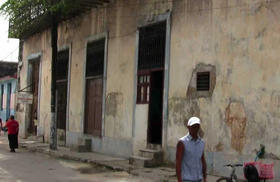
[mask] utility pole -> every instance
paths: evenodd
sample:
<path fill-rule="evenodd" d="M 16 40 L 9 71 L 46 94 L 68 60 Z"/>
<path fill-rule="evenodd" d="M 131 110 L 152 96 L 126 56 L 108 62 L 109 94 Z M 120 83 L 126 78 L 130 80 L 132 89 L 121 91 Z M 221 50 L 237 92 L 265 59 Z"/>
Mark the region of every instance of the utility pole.
<path fill-rule="evenodd" d="M 58 32 L 57 34 L 58 27 L 58 23 L 57 19 L 58 17 L 52 11 L 50 14 L 52 23 L 51 26 L 51 38 L 52 54 L 51 73 L 52 71 L 51 84 L 51 115 L 50 134 L 50 149 L 53 150 L 57 150 L 57 129 L 56 112 L 55 114 L 56 108 L 56 72 L 57 52 L 57 44 Z M 55 1 L 52 1 L 52 5 L 53 3 Z"/>

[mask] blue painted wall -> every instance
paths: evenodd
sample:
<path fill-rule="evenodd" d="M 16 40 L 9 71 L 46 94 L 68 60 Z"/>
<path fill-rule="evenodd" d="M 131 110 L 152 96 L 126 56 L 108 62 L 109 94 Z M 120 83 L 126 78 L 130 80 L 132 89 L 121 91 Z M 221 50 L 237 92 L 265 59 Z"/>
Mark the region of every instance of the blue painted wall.
<path fill-rule="evenodd" d="M 10 79 L 2 81 L 0 79 L 0 101 L 1 102 L 1 99 L 2 93 L 2 86 L 4 86 L 4 90 L 3 95 L 4 101 L 2 101 L 6 103 L 1 103 L 0 104 L 1 107 L 2 104 L 2 109 L 0 108 L 0 118 L 5 122 L 7 118 L 8 120 L 9 115 L 15 115 L 15 98 L 16 90 L 17 80 L 13 78 Z M 11 93 L 9 96 L 8 91 L 8 85 L 11 84 Z M 7 108 L 7 99 L 10 97 L 10 101 L 8 101 L 11 104 L 9 108 Z M 10 102 L 11 101 L 13 102 Z"/>

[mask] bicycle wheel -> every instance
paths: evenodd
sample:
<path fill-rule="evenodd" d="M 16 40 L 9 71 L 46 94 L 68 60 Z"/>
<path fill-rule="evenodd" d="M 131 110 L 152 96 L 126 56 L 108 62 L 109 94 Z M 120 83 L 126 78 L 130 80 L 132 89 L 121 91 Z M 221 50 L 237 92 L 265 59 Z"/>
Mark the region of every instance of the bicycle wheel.
<path fill-rule="evenodd" d="M 232 182 L 231 178 L 226 177 L 222 177 L 220 178 L 215 182 Z"/>

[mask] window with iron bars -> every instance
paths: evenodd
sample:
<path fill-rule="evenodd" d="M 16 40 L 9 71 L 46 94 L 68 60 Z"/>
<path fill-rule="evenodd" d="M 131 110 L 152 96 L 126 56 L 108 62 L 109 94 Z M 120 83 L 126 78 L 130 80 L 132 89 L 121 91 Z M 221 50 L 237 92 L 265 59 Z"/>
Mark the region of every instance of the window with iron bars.
<path fill-rule="evenodd" d="M 197 91 L 209 91 L 210 87 L 210 72 L 198 72 L 197 75 Z"/>
<path fill-rule="evenodd" d="M 137 91 L 137 104 L 145 104 L 149 103 L 150 90 L 151 86 L 151 72 L 155 70 L 160 70 L 164 69 L 165 54 L 166 38 L 166 20 L 155 24 L 143 27 L 139 29 L 139 39 L 138 62 L 138 68 Z"/>
<path fill-rule="evenodd" d="M 90 77 L 103 76 L 104 70 L 104 59 L 105 43 L 105 39 L 101 39 L 87 44 L 87 51 L 86 70 L 86 77 L 88 78 Z"/>
<path fill-rule="evenodd" d="M 56 65 L 57 66 L 56 73 L 56 81 L 63 81 L 67 80 L 68 74 L 68 70 L 69 54 L 69 49 L 66 50 L 58 52 L 58 55 Z"/>

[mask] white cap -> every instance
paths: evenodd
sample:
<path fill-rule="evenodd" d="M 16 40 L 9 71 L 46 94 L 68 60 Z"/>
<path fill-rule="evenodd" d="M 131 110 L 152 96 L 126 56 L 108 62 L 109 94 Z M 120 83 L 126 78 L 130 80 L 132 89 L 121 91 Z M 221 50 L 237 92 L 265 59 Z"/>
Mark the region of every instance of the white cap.
<path fill-rule="evenodd" d="M 200 119 L 197 117 L 192 117 L 188 120 L 188 124 L 186 125 L 191 126 L 195 124 L 200 124 Z"/>

